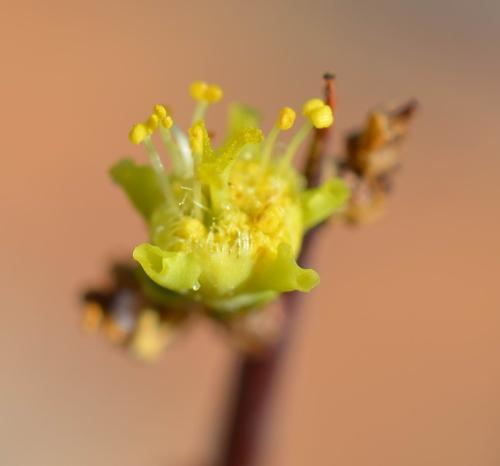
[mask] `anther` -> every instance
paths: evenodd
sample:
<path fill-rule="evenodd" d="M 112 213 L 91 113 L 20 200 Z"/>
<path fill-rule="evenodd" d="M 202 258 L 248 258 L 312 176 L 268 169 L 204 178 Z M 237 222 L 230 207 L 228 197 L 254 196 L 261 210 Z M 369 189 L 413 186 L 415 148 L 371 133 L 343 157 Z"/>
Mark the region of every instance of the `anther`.
<path fill-rule="evenodd" d="M 131 142 L 135 144 L 139 144 L 144 141 L 144 140 L 149 134 L 148 128 L 145 124 L 141 123 L 140 123 L 133 126 L 129 134 L 129 138 Z"/>
<path fill-rule="evenodd" d="M 161 119 L 167 117 L 168 113 L 168 112 L 165 106 L 160 104 L 156 104 L 153 108 L 153 112 Z"/>
<path fill-rule="evenodd" d="M 169 129 L 172 127 L 173 123 L 173 119 L 169 116 L 164 116 L 166 117 L 161 118 L 160 122 L 163 128 Z"/>
<path fill-rule="evenodd" d="M 208 88 L 208 84 L 206 82 L 202 81 L 196 81 L 191 84 L 190 89 L 190 93 L 193 98 L 198 101 L 206 100 L 205 99 L 205 95 Z"/>
<path fill-rule="evenodd" d="M 294 110 L 289 107 L 284 107 L 280 112 L 280 113 L 277 124 L 280 130 L 285 131 L 289 129 L 293 126 L 296 116 L 296 114 Z"/>
<path fill-rule="evenodd" d="M 158 128 L 160 120 L 157 114 L 155 113 L 154 113 L 148 118 L 147 122 L 147 126 L 151 133 L 155 131 Z"/>
<path fill-rule="evenodd" d="M 304 105 L 303 108 L 303 115 L 305 116 L 309 116 L 312 111 L 319 108 L 323 107 L 325 104 L 323 100 L 318 98 L 308 100 Z"/>
<path fill-rule="evenodd" d="M 211 103 L 216 103 L 221 100 L 223 96 L 223 92 L 220 86 L 216 85 L 209 85 L 205 92 L 204 96 L 205 100 Z"/>
<path fill-rule="evenodd" d="M 310 120 L 314 127 L 318 129 L 330 127 L 333 123 L 334 119 L 331 107 L 325 104 L 323 107 L 317 108 L 310 112 L 309 116 Z"/>

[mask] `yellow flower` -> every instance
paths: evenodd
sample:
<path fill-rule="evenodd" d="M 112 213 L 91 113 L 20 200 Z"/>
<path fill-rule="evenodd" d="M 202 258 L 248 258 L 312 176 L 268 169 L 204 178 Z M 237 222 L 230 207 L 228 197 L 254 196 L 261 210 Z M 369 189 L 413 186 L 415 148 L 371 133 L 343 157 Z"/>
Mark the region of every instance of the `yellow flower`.
<path fill-rule="evenodd" d="M 294 155 L 312 127 L 323 128 L 334 123 L 331 108 L 317 100 L 309 101 L 304 108 L 306 120 L 281 156 L 276 156 L 275 143 L 281 132 L 292 128 L 296 114 L 289 106 L 282 109 L 276 124 L 266 139 L 257 125 L 255 112 L 241 106 L 232 108 L 229 134 L 223 145 L 215 149 L 205 127 L 204 116 L 209 104 L 222 98 L 222 90 L 217 86 L 196 81 L 191 87 L 191 94 L 198 102 L 192 126 L 186 135 L 175 123 L 169 126 L 159 123 L 168 116 L 163 106 L 155 106 L 153 115 L 143 124 L 135 125 L 130 134 L 131 142 L 144 144 L 152 167 L 137 165 L 128 159 L 118 163 L 111 171 L 112 178 L 122 186 L 147 223 L 150 235 L 150 241 L 134 248 L 133 256 L 150 279 L 160 286 L 216 311 L 235 311 L 260 305 L 273 299 L 281 293 L 296 290 L 307 292 L 320 282 L 315 270 L 302 268 L 296 263 L 305 231 L 327 218 L 347 200 L 349 192 L 342 180 L 334 179 L 315 189 L 305 189 L 303 177 L 292 165 Z M 158 130 L 172 161 L 173 170 L 168 174 L 151 139 L 151 132 Z"/>

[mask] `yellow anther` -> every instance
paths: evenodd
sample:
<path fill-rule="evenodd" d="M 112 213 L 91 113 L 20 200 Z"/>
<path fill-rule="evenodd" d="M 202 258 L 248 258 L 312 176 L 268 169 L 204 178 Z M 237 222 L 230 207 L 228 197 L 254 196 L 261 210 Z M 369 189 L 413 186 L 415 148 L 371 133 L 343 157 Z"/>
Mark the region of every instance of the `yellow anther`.
<path fill-rule="evenodd" d="M 173 120 L 170 116 L 166 116 L 162 118 L 160 122 L 163 127 L 167 129 L 171 128 L 173 124 Z"/>
<path fill-rule="evenodd" d="M 280 112 L 277 124 L 280 130 L 285 131 L 289 129 L 293 126 L 296 116 L 295 112 L 292 108 L 288 107 L 284 107 Z"/>
<path fill-rule="evenodd" d="M 280 232 L 282 230 L 284 221 L 282 211 L 283 213 L 283 206 L 278 204 L 279 205 L 272 205 L 263 210 L 261 214 L 256 217 L 256 225 L 258 229 L 268 235 L 272 235 L 277 236 Z M 280 199 L 284 204 L 285 199 Z"/>
<path fill-rule="evenodd" d="M 160 119 L 156 113 L 153 113 L 149 118 L 147 121 L 147 126 L 150 131 L 150 132 L 154 132 L 158 127 L 160 122 Z"/>
<path fill-rule="evenodd" d="M 221 100 L 223 96 L 223 92 L 220 86 L 213 84 L 210 85 L 203 81 L 196 81 L 191 84 L 190 89 L 190 93 L 193 98 L 198 101 L 202 102 L 215 103 Z"/>
<path fill-rule="evenodd" d="M 327 105 L 323 105 L 322 107 L 314 109 L 308 115 L 313 126 L 318 129 L 323 128 L 327 128 L 333 124 L 334 119 L 331 107 Z"/>
<path fill-rule="evenodd" d="M 168 113 L 168 111 L 165 106 L 160 104 L 156 104 L 153 108 L 153 112 L 161 119 L 167 117 Z"/>
<path fill-rule="evenodd" d="M 196 153 L 201 154 L 203 151 L 203 136 L 204 136 L 202 128 L 198 125 L 195 125 L 189 130 L 191 146 L 192 146 L 192 150 Z"/>
<path fill-rule="evenodd" d="M 139 144 L 144 141 L 145 138 L 149 136 L 149 132 L 148 128 L 145 124 L 141 123 L 140 123 L 133 126 L 129 134 L 129 138 L 131 142 L 135 144 Z"/>
<path fill-rule="evenodd" d="M 209 85 L 205 92 L 204 96 L 204 100 L 205 100 L 211 103 L 215 103 L 221 100 L 223 96 L 223 92 L 220 86 L 216 85 Z"/>
<path fill-rule="evenodd" d="M 208 88 L 209 87 L 207 83 L 203 81 L 196 81 L 191 84 L 190 89 L 190 93 L 193 98 L 198 101 L 202 101 L 206 99 L 205 95 Z"/>
<path fill-rule="evenodd" d="M 183 217 L 179 224 L 178 228 L 176 232 L 179 237 L 186 239 L 190 239 L 195 241 L 204 238 L 206 235 L 206 228 L 203 223 L 199 220 L 194 218 L 188 217 Z"/>
<path fill-rule="evenodd" d="M 318 98 L 308 100 L 304 105 L 303 108 L 303 113 L 305 116 L 309 116 L 312 111 L 319 108 L 323 107 L 325 105 L 324 101 Z"/>

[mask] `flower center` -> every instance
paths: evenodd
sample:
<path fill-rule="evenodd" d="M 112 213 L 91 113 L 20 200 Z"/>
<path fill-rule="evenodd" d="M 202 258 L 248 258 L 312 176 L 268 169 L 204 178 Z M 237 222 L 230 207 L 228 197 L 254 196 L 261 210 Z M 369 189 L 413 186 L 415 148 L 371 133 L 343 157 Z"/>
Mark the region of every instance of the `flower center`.
<path fill-rule="evenodd" d="M 289 243 L 294 249 L 299 247 L 299 240 L 295 223 L 301 221 L 295 190 L 296 182 L 290 182 L 290 174 L 277 169 L 275 164 L 270 164 L 263 170 L 262 164 L 257 161 L 241 159 L 236 161 L 232 168 L 229 178 L 229 188 L 230 201 L 227 208 L 217 213 L 207 209 L 202 218 L 197 218 L 187 215 L 180 216 L 172 210 L 162 209 L 153 217 L 151 229 L 153 243 L 167 250 L 190 252 L 221 252 L 237 256 L 245 255 L 255 257 L 264 249 L 275 253 L 280 243 Z"/>

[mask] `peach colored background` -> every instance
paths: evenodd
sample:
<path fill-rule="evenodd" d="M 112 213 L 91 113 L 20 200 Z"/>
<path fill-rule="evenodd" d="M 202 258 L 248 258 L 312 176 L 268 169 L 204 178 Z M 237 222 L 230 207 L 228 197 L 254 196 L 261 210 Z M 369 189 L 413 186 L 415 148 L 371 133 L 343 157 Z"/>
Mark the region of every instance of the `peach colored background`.
<path fill-rule="evenodd" d="M 142 226 L 119 191 L 107 180 L 106 169 L 122 154 L 143 155 L 126 141 L 128 128 L 158 100 L 170 101 L 181 121 L 187 122 L 192 106 L 185 89 L 194 77 L 223 84 L 227 100 L 240 99 L 266 110 L 268 125 L 281 104 L 298 106 L 305 98 L 320 93 L 320 74 L 328 68 L 338 73 L 339 101 L 337 135 L 361 121 L 368 107 L 391 98 L 418 97 L 423 105 L 405 150 L 406 161 L 387 215 L 378 224 L 355 231 L 337 227 L 325 233 L 315 261 L 323 282 L 310 298 L 277 395 L 274 427 L 269 433 L 263 466 L 492 466 L 500 464 L 500 114 L 500 4 L 496 1 L 304 1 L 202 2 L 77 0 L 3 2 L 0 28 L 2 161 L 0 189 L 1 280 L 0 371 L 0 465 L 5 466 L 203 466 L 215 450 L 235 353 L 210 325 L 201 325 L 174 346 L 156 366 L 142 367 L 105 343 L 79 333 L 77 293 L 83 286 L 102 277 L 108 259 L 125 254 L 146 236 Z M 212 126 L 222 128 L 223 104 L 212 111 Z"/>

